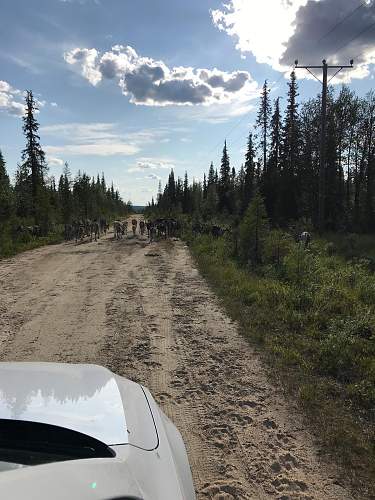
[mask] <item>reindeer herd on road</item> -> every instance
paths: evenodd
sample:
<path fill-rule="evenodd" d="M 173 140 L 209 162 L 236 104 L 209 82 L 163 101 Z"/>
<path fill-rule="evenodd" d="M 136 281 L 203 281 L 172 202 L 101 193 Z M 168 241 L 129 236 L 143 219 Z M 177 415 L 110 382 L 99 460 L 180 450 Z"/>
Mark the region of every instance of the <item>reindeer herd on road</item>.
<path fill-rule="evenodd" d="M 138 233 L 142 238 L 146 233 L 150 243 L 158 239 L 165 239 L 169 237 L 175 237 L 179 235 L 181 227 L 179 222 L 174 219 L 158 219 L 145 221 L 144 219 L 139 219 L 133 218 L 131 221 L 131 231 L 134 238 Z M 73 221 L 73 224 L 66 224 L 64 230 L 64 236 L 66 241 L 74 240 L 77 243 L 82 243 L 85 239 L 91 241 L 97 241 L 101 235 L 106 234 L 110 226 L 105 218 L 99 218 L 92 221 L 88 220 Z M 116 220 L 112 222 L 113 228 L 113 240 L 121 240 L 128 237 L 129 220 Z"/>
<path fill-rule="evenodd" d="M 146 232 L 150 243 L 158 239 L 165 239 L 169 237 L 175 237 L 179 235 L 181 227 L 179 222 L 174 219 L 159 219 L 144 221 L 146 220 L 141 219 L 138 224 L 138 220 L 134 218 L 131 222 L 131 228 L 133 236 L 136 236 L 138 227 L 139 225 L 139 235 L 144 236 Z M 128 220 L 123 221 L 114 221 L 113 225 L 114 231 L 114 239 L 120 240 L 121 239 L 128 234 Z"/>
<path fill-rule="evenodd" d="M 94 239 L 96 241 L 99 239 L 101 234 L 106 234 L 109 228 L 106 218 L 100 218 L 92 221 L 87 219 L 83 220 L 78 220 L 74 221 L 70 224 L 65 224 L 64 229 L 64 237 L 67 242 L 74 239 L 76 243 L 83 242 L 85 238 L 89 238 L 91 242 Z"/>

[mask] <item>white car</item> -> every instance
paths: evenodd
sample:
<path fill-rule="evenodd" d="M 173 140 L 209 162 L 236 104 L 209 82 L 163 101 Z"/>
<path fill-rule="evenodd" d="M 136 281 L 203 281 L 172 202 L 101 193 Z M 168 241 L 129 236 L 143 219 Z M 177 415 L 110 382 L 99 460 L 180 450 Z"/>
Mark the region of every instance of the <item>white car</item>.
<path fill-rule="evenodd" d="M 0 363 L 0 498 L 12 500 L 84 500 L 89 499 L 112 500 L 192 500 L 196 498 L 190 469 L 184 443 L 177 429 L 161 410 L 145 387 L 114 374 L 107 369 L 96 365 L 47 363 L 14 363 Z"/>

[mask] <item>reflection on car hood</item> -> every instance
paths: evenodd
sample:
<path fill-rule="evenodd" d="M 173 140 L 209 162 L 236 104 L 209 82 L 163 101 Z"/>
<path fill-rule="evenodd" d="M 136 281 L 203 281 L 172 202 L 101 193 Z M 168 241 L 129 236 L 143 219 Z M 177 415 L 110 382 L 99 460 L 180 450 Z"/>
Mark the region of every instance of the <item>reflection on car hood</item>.
<path fill-rule="evenodd" d="M 45 363 L 0 363 L 0 418 L 31 421 L 50 424 L 72 429 L 93 437 L 108 445 L 128 443 L 128 433 L 123 403 L 116 379 L 112 372 L 102 367 L 94 365 Z"/>

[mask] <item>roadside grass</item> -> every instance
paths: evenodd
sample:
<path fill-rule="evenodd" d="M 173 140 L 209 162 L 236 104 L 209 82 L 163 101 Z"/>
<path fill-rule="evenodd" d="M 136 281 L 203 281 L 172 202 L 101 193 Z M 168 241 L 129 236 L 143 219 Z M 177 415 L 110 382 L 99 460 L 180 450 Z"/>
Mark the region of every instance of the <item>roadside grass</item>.
<path fill-rule="evenodd" d="M 0 259 L 10 257 L 22 252 L 33 249 L 38 248 L 42 246 L 55 244 L 60 243 L 64 240 L 63 235 L 59 233 L 52 233 L 47 236 L 43 237 L 33 237 L 31 236 L 23 239 L 17 240 L 13 240 L 10 238 L 4 238 L 0 239 Z"/>
<path fill-rule="evenodd" d="M 340 255 L 349 260 L 353 259 L 366 259 L 370 261 L 372 271 L 375 271 L 375 235 L 365 234 L 361 235 L 352 233 L 347 234 L 333 233 L 328 233 L 324 236 L 324 240 L 319 240 L 327 242 L 327 239 L 332 245 L 332 251 Z"/>
<path fill-rule="evenodd" d="M 231 317 L 238 322 L 243 334 L 262 351 L 270 369 L 270 375 L 280 381 L 288 392 L 297 399 L 307 416 L 306 421 L 315 433 L 325 457 L 333 456 L 338 463 L 344 467 L 346 478 L 365 495 L 372 495 L 375 488 L 375 277 L 367 261 L 346 261 L 340 254 L 330 251 L 331 247 L 326 240 L 316 241 L 307 251 L 292 241 L 278 265 L 270 261 L 254 269 L 243 267 L 233 258 L 232 241 L 204 236 L 194 238 L 187 236 L 188 243 L 202 273 L 213 287 Z"/>

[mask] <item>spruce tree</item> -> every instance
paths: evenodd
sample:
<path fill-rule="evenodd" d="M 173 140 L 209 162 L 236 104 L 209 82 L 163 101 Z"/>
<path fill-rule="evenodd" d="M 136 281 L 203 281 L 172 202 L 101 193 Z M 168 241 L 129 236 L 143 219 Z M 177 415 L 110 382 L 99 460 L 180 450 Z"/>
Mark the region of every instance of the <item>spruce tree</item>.
<path fill-rule="evenodd" d="M 216 212 L 218 203 L 217 180 L 217 172 L 215 171 L 213 163 L 211 162 L 208 174 L 207 187 L 207 198 L 205 206 L 206 208 L 206 213 L 208 217 L 213 217 Z"/>
<path fill-rule="evenodd" d="M 40 144 L 40 138 L 38 134 L 39 124 L 35 117 L 38 107 L 31 90 L 26 92 L 25 100 L 26 104 L 25 114 L 23 118 L 23 131 L 26 138 L 26 146 L 22 153 L 23 166 L 30 176 L 30 180 L 32 205 L 32 214 L 36 219 L 36 223 L 41 222 L 37 219 L 40 218 L 38 202 L 40 206 L 43 196 L 42 192 L 45 186 L 45 175 L 47 171 L 47 167 L 45 159 L 45 154 Z"/>
<path fill-rule="evenodd" d="M 241 211 L 243 214 L 246 210 L 250 202 L 254 192 L 255 184 L 255 151 L 254 147 L 253 136 L 251 132 L 248 138 L 247 149 L 245 157 L 245 163 L 244 168 L 245 172 L 244 177 L 244 182 L 243 197 L 241 201 Z"/>
<path fill-rule="evenodd" d="M 71 175 L 67 161 L 64 166 L 63 173 L 60 178 L 59 185 L 59 194 L 62 217 L 64 224 L 68 224 L 72 222 L 73 214 L 73 201 L 71 189 Z"/>
<path fill-rule="evenodd" d="M 209 170 L 207 184 L 208 182 L 208 187 L 216 182 L 215 171 L 213 162 L 211 162 Z"/>
<path fill-rule="evenodd" d="M 176 205 L 176 187 L 174 173 L 174 172 L 172 168 L 168 178 L 167 192 L 168 202 L 168 209 L 169 211 L 173 209 Z"/>
<path fill-rule="evenodd" d="M 232 213 L 231 198 L 231 176 L 230 161 L 227 149 L 227 145 L 225 140 L 222 157 L 220 170 L 219 189 L 218 193 L 219 195 L 219 211 L 225 211 L 230 214 Z"/>
<path fill-rule="evenodd" d="M 300 146 L 299 120 L 297 99 L 298 93 L 296 78 L 294 70 L 290 76 L 290 80 L 288 83 L 288 101 L 282 133 L 281 156 L 282 166 L 280 180 L 280 198 L 279 209 L 284 222 L 298 218 L 297 194 L 296 183 L 296 174 L 298 170 L 298 166 Z"/>
<path fill-rule="evenodd" d="M 260 137 L 261 135 L 260 145 L 263 155 L 263 171 L 265 171 L 267 167 L 267 154 L 268 142 L 269 126 L 271 110 L 270 94 L 270 90 L 267 83 L 267 80 L 265 80 L 262 90 L 261 94 L 260 105 L 257 116 L 256 125 L 260 130 Z"/>
<path fill-rule="evenodd" d="M 25 218 L 30 218 L 32 214 L 33 210 L 33 205 L 31 183 L 31 178 L 27 164 L 23 163 L 17 165 L 15 180 L 15 185 L 14 189 L 15 193 L 16 213 L 18 217 Z"/>
<path fill-rule="evenodd" d="M 365 221 L 366 231 L 373 232 L 375 228 L 375 205 L 374 201 L 375 191 L 375 144 L 374 146 L 375 138 L 375 94 L 372 90 L 366 97 L 366 115 L 367 117 L 365 131 L 366 129 L 366 137 L 368 146 L 367 148 L 366 161 L 367 165 L 366 172 L 366 187 L 365 210 Z"/>
<path fill-rule="evenodd" d="M 205 200 L 207 197 L 207 182 L 206 173 L 204 173 L 203 184 L 203 199 Z"/>
<path fill-rule="evenodd" d="M 268 232 L 269 226 L 266 210 L 263 199 L 260 194 L 256 192 L 249 206 L 246 211 L 243 219 L 240 225 L 239 232 L 239 251 L 242 261 L 247 264 L 255 265 L 260 263 L 262 259 L 264 239 Z"/>
<path fill-rule="evenodd" d="M 12 209 L 12 192 L 9 177 L 6 170 L 6 164 L 2 153 L 0 149 L 0 224 L 4 223 L 10 216 Z"/>
<path fill-rule="evenodd" d="M 265 202 L 266 207 L 270 220 L 275 224 L 277 220 L 277 210 L 278 188 L 280 161 L 281 139 L 282 126 L 280 109 L 279 98 L 277 98 L 274 103 L 274 109 L 270 123 L 270 153 L 266 171 L 263 172 L 261 191 Z"/>

